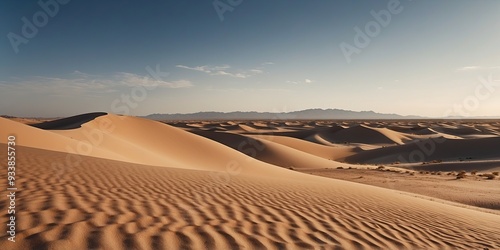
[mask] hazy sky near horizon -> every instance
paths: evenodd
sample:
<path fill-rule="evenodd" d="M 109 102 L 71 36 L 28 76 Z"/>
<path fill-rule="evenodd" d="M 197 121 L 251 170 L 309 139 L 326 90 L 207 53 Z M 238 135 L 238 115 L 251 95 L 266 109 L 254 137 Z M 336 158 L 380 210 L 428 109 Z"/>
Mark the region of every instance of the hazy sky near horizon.
<path fill-rule="evenodd" d="M 438 117 L 447 115 L 478 116 L 500 116 L 500 1 L 492 0 L 465 1 L 402 0 L 276 1 L 251 0 L 181 1 L 154 0 L 148 1 L 113 1 L 41 0 L 47 7 L 43 7 L 36 1 L 19 1 L 9 0 L 0 2 L 0 30 L 3 37 L 0 44 L 0 114 L 23 116 L 65 116 L 97 111 L 143 115 L 154 113 L 188 113 L 202 111 L 259 111 L 284 112 L 312 108 L 335 108 L 359 111 L 372 110 L 376 112 Z"/>

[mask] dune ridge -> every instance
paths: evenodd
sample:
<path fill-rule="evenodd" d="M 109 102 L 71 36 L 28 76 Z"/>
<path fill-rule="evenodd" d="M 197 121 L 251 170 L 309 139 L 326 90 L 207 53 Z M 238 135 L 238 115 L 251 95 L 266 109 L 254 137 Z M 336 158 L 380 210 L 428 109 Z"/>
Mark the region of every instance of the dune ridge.
<path fill-rule="evenodd" d="M 236 134 L 261 140 L 262 139 L 277 143 L 322 158 L 348 164 L 390 164 L 401 163 L 403 168 L 416 169 L 424 169 L 430 166 L 419 166 L 425 163 L 438 162 L 439 164 L 432 163 L 433 171 L 445 171 L 478 170 L 486 172 L 500 171 L 500 152 L 496 149 L 500 142 L 496 131 L 500 130 L 500 123 L 495 120 L 461 121 L 439 121 L 321 121 L 317 122 L 309 121 L 259 121 L 260 127 L 271 126 L 278 127 L 283 126 L 287 131 L 276 130 L 240 131 L 241 130 L 214 131 L 208 137 L 229 146 L 224 140 L 216 139 L 225 134 Z M 188 129 L 191 133 L 199 134 L 206 130 Z M 239 124 L 253 124 L 253 122 L 245 121 L 240 121 Z M 463 164 L 457 164 L 465 160 L 468 164 L 465 169 Z M 241 151 L 236 147 L 232 148 Z M 175 127 L 175 123 L 170 123 Z"/>
<path fill-rule="evenodd" d="M 278 172 L 282 171 L 288 172 L 282 169 L 271 167 L 264 163 L 245 156 L 241 153 L 206 138 L 197 136 L 174 127 L 158 122 L 140 118 L 111 115 L 105 115 L 83 124 L 79 128 L 62 130 L 43 130 L 25 125 L 19 126 L 11 121 L 5 119 L 0 121 L 0 125 L 12 127 L 12 133 L 19 135 L 18 145 L 70 153 L 80 153 L 81 155 L 156 166 L 165 166 L 192 169 L 208 169 L 214 171 L 225 171 L 228 166 L 237 168 L 244 173 L 249 174 L 261 171 Z M 5 144 L 7 136 L 2 130 L 0 142 Z M 204 150 L 194 151 L 194 145 Z M 24 134 L 28 134 L 36 136 L 20 136 Z M 68 144 L 73 151 L 68 152 Z M 85 150 L 78 151 L 79 148 L 85 148 Z M 58 139 L 53 142 L 52 137 Z M 288 174 L 296 174 L 290 171 Z M 194 152 L 196 157 L 191 156 Z M 215 155 L 219 157 L 211 157 Z"/>
<path fill-rule="evenodd" d="M 0 248 L 19 249 L 45 248 L 60 249 L 242 249 L 246 248 L 263 249 L 310 249 L 324 247 L 331 248 L 438 249 L 474 249 L 488 247 L 492 249 L 500 247 L 500 242 L 493 237 L 499 233 L 500 216 L 423 200 L 400 194 L 394 191 L 346 182 L 315 177 L 313 182 L 275 176 L 271 177 L 240 175 L 233 176 L 229 183 L 219 184 L 207 177 L 206 171 L 147 166 L 96 158 L 85 157 L 86 164 L 69 169 L 56 180 L 53 176 L 59 174 L 49 166 L 51 161 L 63 162 L 65 153 L 20 147 L 26 156 L 19 160 L 19 165 L 25 166 L 24 177 L 19 184 L 23 189 L 19 196 L 19 243 L 11 248 L 3 233 L 0 242 Z M 7 218 L 1 217 L 1 224 Z"/>
<path fill-rule="evenodd" d="M 0 233 L 0 249 L 271 249 L 500 249 L 500 216 L 471 209 L 419 198 L 397 191 L 345 181 L 320 177 L 289 170 L 290 165 L 299 168 L 331 168 L 348 165 L 331 159 L 361 156 L 369 160 L 368 153 L 405 148 L 415 144 L 407 134 L 381 128 L 382 124 L 345 122 L 340 125 L 329 122 L 290 123 L 261 121 L 253 123 L 255 130 L 235 128 L 238 123 L 206 122 L 202 123 L 178 123 L 179 127 L 145 119 L 108 114 L 94 117 L 90 120 L 82 119 L 78 127 L 69 127 L 59 124 L 55 130 L 40 129 L 0 118 L 0 126 L 8 128 L 0 132 L 0 150 L 5 151 L 7 134 L 14 133 L 18 139 L 18 162 L 19 174 L 17 244 L 11 245 L 5 232 Z M 324 132 L 334 134 L 344 131 L 343 137 L 357 129 L 375 138 L 355 138 L 353 142 L 374 143 L 372 150 L 347 144 L 320 145 L 306 140 L 308 136 Z M 67 151 L 68 146 L 77 148 L 82 143 L 92 143 L 91 150 L 83 154 Z M 302 138 L 285 138 L 283 134 L 311 130 Z M 495 138 L 475 138 L 479 146 L 485 143 L 497 144 Z M 459 141 L 466 143 L 469 139 L 449 140 L 443 147 L 453 147 Z M 1 199 L 0 210 L 4 211 L 9 204 Z M 68 157 L 79 160 L 78 164 L 68 163 Z M 6 177 L 6 168 L 1 168 L 0 173 Z M 2 216 L 0 222 L 6 224 L 7 217 Z M 7 157 L 1 154 L 0 161 L 5 162 Z M 392 146 L 386 147 L 384 142 L 391 142 Z M 6 183 L 2 182 L 0 188 L 6 188 Z M 285 129 L 274 129 L 283 124 Z"/>
<path fill-rule="evenodd" d="M 73 129 L 81 127 L 81 125 L 90 121 L 91 121 L 100 116 L 107 115 L 107 113 L 103 112 L 97 112 L 95 113 L 90 113 L 64 118 L 51 121 L 48 121 L 40 123 L 31 124 L 31 126 L 47 130 L 56 130 Z"/>

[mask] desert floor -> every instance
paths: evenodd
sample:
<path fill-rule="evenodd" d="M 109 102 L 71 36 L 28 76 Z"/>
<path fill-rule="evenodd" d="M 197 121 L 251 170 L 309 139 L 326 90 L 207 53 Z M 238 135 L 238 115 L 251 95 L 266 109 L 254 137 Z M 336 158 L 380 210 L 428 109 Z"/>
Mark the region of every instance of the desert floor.
<path fill-rule="evenodd" d="M 321 176 L 349 181 L 408 192 L 408 195 L 419 197 L 426 199 L 448 203 L 447 201 L 455 202 L 450 204 L 475 209 L 500 215 L 500 179 L 492 180 L 478 174 L 474 175 L 467 173 L 466 177 L 461 179 L 456 179 L 456 173 L 450 172 L 436 172 L 420 171 L 416 172 L 395 168 L 388 167 L 380 170 L 374 169 L 356 168 L 341 170 L 343 169 L 315 169 L 301 170 L 301 172 Z"/>
<path fill-rule="evenodd" d="M 500 171 L 500 121 L 190 121 L 162 122 L 103 113 L 93 113 L 42 123 L 33 120 L 0 118 L 0 151 L 7 152 L 8 135 L 16 136 L 16 242 L 10 242 L 5 229 L 0 234 L 0 249 L 500 249 L 500 178 L 492 173 Z M 0 199 L 1 223 L 7 225 L 9 200 Z M 4 166 L 7 161 L 7 154 L 1 153 L 0 160 Z M 7 178 L 7 168 L 1 168 L 0 175 Z M 2 181 L 0 185 L 6 191 L 7 181 Z"/>

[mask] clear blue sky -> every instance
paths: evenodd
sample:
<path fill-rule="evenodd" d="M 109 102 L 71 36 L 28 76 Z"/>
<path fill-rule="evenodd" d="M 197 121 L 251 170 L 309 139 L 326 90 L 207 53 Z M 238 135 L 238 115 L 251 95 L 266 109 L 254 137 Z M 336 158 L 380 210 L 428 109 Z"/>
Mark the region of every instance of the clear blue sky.
<path fill-rule="evenodd" d="M 237 6 L 238 1 L 217 0 L 218 12 L 213 1 L 170 1 L 166 0 L 124 1 L 71 0 L 64 4 L 53 0 L 40 0 L 49 4 L 49 13 L 35 1 L 8 0 L 0 2 L 0 30 L 3 37 L 0 44 L 0 114 L 23 116 L 64 116 L 96 111 L 144 115 L 152 113 L 185 113 L 203 111 L 271 111 L 280 112 L 314 108 L 334 108 L 429 116 L 458 115 L 499 115 L 500 99 L 500 0 L 443 0 L 399 1 L 395 0 L 283 1 L 243 0 Z M 366 35 L 366 27 L 371 27 L 371 41 L 356 45 L 356 26 Z M 166 73 L 156 79 L 145 68 L 157 68 Z M 342 43 L 358 50 L 347 58 L 342 49 Z M 391 14 L 389 22 L 383 14 L 379 21 L 370 12 Z M 37 29 L 36 33 L 25 27 L 32 24 Z M 491 77 L 488 84 L 478 79 Z"/>

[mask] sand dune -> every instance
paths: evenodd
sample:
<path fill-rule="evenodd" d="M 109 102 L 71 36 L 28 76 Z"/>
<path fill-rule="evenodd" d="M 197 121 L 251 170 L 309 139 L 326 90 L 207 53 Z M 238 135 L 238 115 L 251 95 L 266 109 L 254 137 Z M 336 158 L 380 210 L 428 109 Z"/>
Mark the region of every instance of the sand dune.
<path fill-rule="evenodd" d="M 479 121 L 348 121 L 267 121 L 274 126 L 283 126 L 292 131 L 283 132 L 279 131 L 263 133 L 258 132 L 243 132 L 244 136 L 271 141 L 318 157 L 343 162 L 337 166 L 347 167 L 351 165 L 342 165 L 346 162 L 353 164 L 368 164 L 367 168 L 372 168 L 371 164 L 385 164 L 402 163 L 392 167 L 404 168 L 420 171 L 450 171 L 453 179 L 458 171 L 478 171 L 489 174 L 496 171 L 500 171 L 500 152 L 495 150 L 498 146 L 496 138 L 491 132 L 500 129 L 500 124 L 496 121 L 481 120 Z M 375 138 L 361 138 L 355 133 L 349 132 L 354 139 L 376 142 L 375 144 L 352 143 L 343 142 L 339 143 L 329 137 L 340 131 L 354 131 L 360 127 L 375 136 Z M 275 161 L 278 159 L 293 159 L 293 151 L 279 151 L 274 152 L 267 150 L 266 154 L 276 153 L 274 163 L 262 157 L 259 159 L 285 167 L 295 166 L 289 161 Z M 394 141 L 392 144 L 378 144 L 377 138 L 387 141 Z M 467 128 L 456 134 L 446 134 L 442 132 L 450 133 L 461 128 Z M 433 129 L 441 126 L 445 128 L 441 133 Z M 232 147 L 227 142 L 219 139 L 210 138 Z M 248 121 L 240 122 L 236 121 L 231 124 L 249 123 Z M 305 171 L 312 168 L 296 167 Z M 231 148 L 238 150 L 237 144 Z M 226 131 L 237 134 L 242 132 Z M 197 134 L 197 129 L 191 131 Z M 323 138 L 324 133 L 328 139 Z M 475 139 L 487 139 L 478 141 Z M 414 186 L 420 186 L 416 182 Z M 303 166 L 304 162 L 298 165 Z M 315 164 L 305 164 L 311 166 Z"/>
<path fill-rule="evenodd" d="M 220 133 L 214 132 L 200 131 L 195 134 L 197 134 L 210 139 L 216 141 L 233 149 L 241 152 L 251 157 L 267 163 L 286 168 L 300 169 L 301 168 L 332 168 L 337 166 L 337 163 L 322 157 L 289 147 L 269 140 L 258 138 L 254 138 L 242 135 L 227 133 Z M 341 151 L 333 152 L 334 148 L 332 148 L 330 159 L 334 157 L 336 153 L 344 153 Z"/>
<path fill-rule="evenodd" d="M 482 133 L 481 131 L 473 127 L 465 126 L 461 125 L 463 126 L 436 126 L 432 127 L 433 130 L 447 134 L 451 134 L 459 136 L 462 135 L 478 134 Z"/>
<path fill-rule="evenodd" d="M 316 175 L 337 179 L 344 180 L 412 193 L 416 196 L 423 198 L 431 199 L 434 201 L 452 204 L 458 206 L 474 209 L 500 215 L 500 187 L 498 181 L 487 180 L 484 176 L 476 175 L 469 175 L 465 178 L 461 179 L 457 179 L 446 172 L 441 172 L 441 174 L 432 174 L 427 171 L 436 171 L 426 165 L 423 167 L 428 167 L 426 171 L 410 171 L 409 173 L 393 167 L 387 167 L 387 169 L 394 169 L 394 171 L 379 170 L 375 168 L 371 169 L 360 168 L 346 169 L 305 169 L 300 171 Z"/>
<path fill-rule="evenodd" d="M 397 143 L 402 144 L 402 140 L 407 138 L 403 136 L 397 134 L 397 132 L 391 131 L 387 129 L 382 129 L 374 128 L 364 125 L 358 125 L 353 127 L 347 128 L 334 133 L 320 133 L 321 137 L 326 140 L 333 143 L 341 143 L 345 142 L 350 143 L 377 144 L 389 145 Z"/>
<path fill-rule="evenodd" d="M 456 161 L 468 159 L 473 160 L 496 160 L 500 159 L 500 155 L 497 149 L 500 144 L 500 137 L 488 138 L 462 140 L 452 140 L 448 139 L 444 140 L 427 139 L 409 144 L 398 146 L 375 149 L 359 153 L 345 158 L 345 162 L 368 163 L 391 163 L 399 161 L 404 162 L 417 162 L 438 160 L 443 161 Z"/>
<path fill-rule="evenodd" d="M 0 150 L 5 151 L 7 134 L 16 134 L 18 155 L 17 232 L 16 245 L 8 241 L 6 232 L 0 233 L 0 249 L 372 249 L 500 249 L 500 215 L 416 197 L 409 193 L 310 175 L 286 169 L 291 166 L 305 170 L 316 168 L 331 168 L 348 165 L 332 160 L 339 158 L 358 163 L 390 160 L 419 146 L 408 133 L 384 128 L 385 122 L 284 122 L 268 121 L 176 123 L 180 128 L 144 119 L 106 114 L 94 114 L 46 123 L 46 130 L 0 118 Z M 452 158 L 459 152 L 483 161 L 498 159 L 498 138 L 446 140 L 437 146 L 433 157 Z M 323 133 L 330 135 L 331 145 L 322 145 L 306 139 Z M 335 143 L 341 139 L 374 145 L 370 150 Z M 6 211 L 8 203 L 1 199 L 0 210 Z M 6 224 L 7 217 L 1 216 L 0 223 Z M 6 168 L 1 168 L 0 173 L 6 177 Z M 205 131 L 226 128 L 223 132 Z M 5 162 L 7 157 L 2 153 L 0 161 Z M 231 131 L 235 126 L 247 129 Z M 7 188 L 2 181 L 0 188 Z"/>
<path fill-rule="evenodd" d="M 284 136 L 262 135 L 249 136 L 256 138 L 260 138 L 290 147 L 306 153 L 321 157 L 330 160 L 335 160 L 349 156 L 357 153 L 362 151 L 361 148 L 354 146 L 350 146 L 336 145 L 333 147 L 322 145 L 305 140 L 302 140 L 291 137 Z"/>
<path fill-rule="evenodd" d="M 81 143 L 77 138 L 69 137 L 51 131 L 39 129 L 34 127 L 13 121 L 8 119 L 0 118 L 0 127 L 5 128 L 0 130 L 0 143 L 6 143 L 8 135 L 16 135 L 16 144 L 23 146 L 27 146 L 35 148 L 51 150 L 61 152 L 65 152 L 77 154 L 84 149 L 86 144 Z M 102 148 L 93 148 L 92 152 L 89 155 L 97 157 L 125 161 L 130 159 L 124 156 L 120 153 L 113 152 Z"/>
<path fill-rule="evenodd" d="M 0 242 L 1 249 L 32 249 L 36 248 L 67 249 L 234 249 L 252 248 L 257 249 L 279 249 L 283 248 L 306 249 L 325 247 L 403 249 L 452 249 L 463 248 L 467 249 L 494 248 L 500 247 L 498 239 L 500 216 L 447 205 L 417 198 L 387 190 L 358 184 L 315 177 L 314 181 L 274 177 L 239 175 L 231 176 L 229 183 L 216 183 L 203 171 L 189 170 L 139 165 L 94 158 L 85 158 L 86 164 L 66 170 L 62 175 L 50 166 L 51 162 L 63 162 L 66 154 L 27 148 L 18 148 L 26 154 L 18 163 L 25 168 L 24 175 L 19 184 L 23 189 L 18 198 L 20 206 L 17 244 L 12 247 L 3 235 Z"/>
<path fill-rule="evenodd" d="M 73 129 L 80 128 L 82 124 L 89 122 L 100 116 L 106 115 L 107 113 L 102 112 L 98 112 L 96 113 L 92 113 L 84 114 L 66 118 L 43 122 L 41 123 L 32 124 L 31 126 L 47 130 L 56 130 Z"/>
<path fill-rule="evenodd" d="M 19 136 L 18 145 L 63 152 L 77 153 L 82 155 L 156 166 L 165 166 L 192 169 L 205 169 L 225 171 L 226 167 L 232 167 L 235 162 L 241 171 L 251 173 L 262 171 L 278 171 L 266 164 L 247 157 L 245 155 L 213 141 L 161 123 L 140 118 L 111 115 L 100 116 L 89 122 L 82 124 L 80 128 L 64 130 L 54 130 L 48 131 L 24 125 L 18 126 L 11 121 L 1 120 L 5 125 L 13 128 L 13 132 L 20 135 L 27 134 L 33 134 L 38 136 Z M 196 157 L 193 157 L 193 145 L 204 150 L 196 151 Z M 0 134 L 2 138 L 0 142 L 5 143 L 7 136 Z M 53 141 L 51 136 L 58 139 Z M 72 124 L 75 120 L 70 120 Z M 72 150 L 67 150 L 68 146 Z"/>

